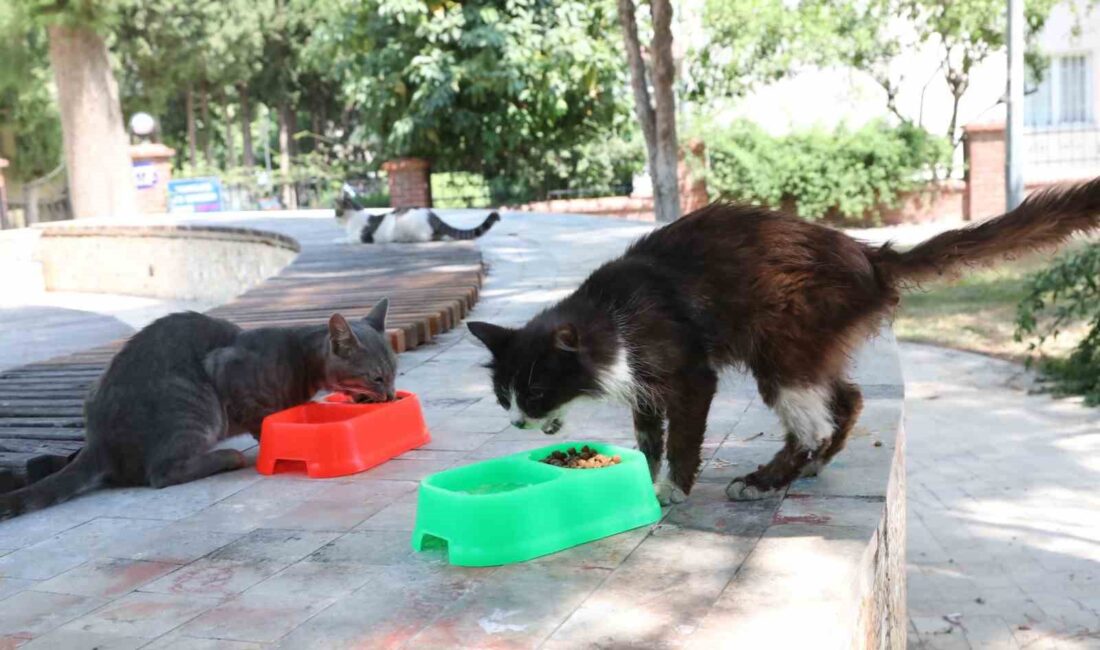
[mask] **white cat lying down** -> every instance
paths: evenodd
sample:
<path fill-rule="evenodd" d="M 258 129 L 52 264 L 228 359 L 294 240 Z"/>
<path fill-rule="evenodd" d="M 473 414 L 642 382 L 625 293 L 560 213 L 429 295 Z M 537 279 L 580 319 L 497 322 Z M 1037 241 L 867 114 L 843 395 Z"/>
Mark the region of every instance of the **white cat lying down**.
<path fill-rule="evenodd" d="M 381 214 L 374 214 L 370 211 L 345 204 L 337 208 L 337 219 L 345 229 L 348 243 L 414 243 L 447 240 L 467 240 L 479 237 L 489 230 L 501 217 L 493 210 L 479 226 L 469 229 L 455 228 L 445 223 L 432 210 L 425 208 L 404 208 Z"/>

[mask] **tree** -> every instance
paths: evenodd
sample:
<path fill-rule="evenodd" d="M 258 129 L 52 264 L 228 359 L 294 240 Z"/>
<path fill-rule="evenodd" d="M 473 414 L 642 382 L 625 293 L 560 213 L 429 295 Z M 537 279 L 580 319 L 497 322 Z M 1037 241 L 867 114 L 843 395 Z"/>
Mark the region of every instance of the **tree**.
<path fill-rule="evenodd" d="M 502 0 L 452 1 L 346 0 L 331 22 L 313 29 L 318 48 L 312 56 L 338 79 L 359 127 L 358 134 L 382 159 L 407 156 L 432 158 L 435 170 L 478 172 L 495 182 L 496 195 L 514 197 L 546 182 L 547 161 L 618 129 L 627 110 L 621 91 L 623 78 L 617 43 L 607 35 L 615 27 L 611 3 L 579 0 L 517 2 Z"/>
<path fill-rule="evenodd" d="M 634 0 L 617 0 L 618 15 L 625 43 L 637 118 L 644 135 L 650 172 L 654 189 L 654 206 L 656 219 L 661 222 L 672 222 L 680 217 L 679 193 L 677 173 L 679 150 L 676 130 L 675 69 L 672 53 L 672 39 L 671 27 L 672 9 L 669 0 L 650 0 L 653 30 L 651 49 L 652 66 L 648 71 L 640 46 Z M 651 82 L 653 89 L 651 101 L 649 87 Z"/>
<path fill-rule="evenodd" d="M 18 5 L 3 3 L 0 7 L 0 61 L 6 62 L 0 68 L 0 155 L 8 158 L 11 165 L 5 172 L 10 178 L 25 181 L 41 177 L 54 170 L 62 162 L 62 142 L 59 114 L 50 90 L 52 73 L 49 66 L 48 46 L 45 29 L 29 20 Z"/>
<path fill-rule="evenodd" d="M 895 102 L 903 81 L 902 72 L 891 64 L 900 53 L 926 43 L 934 44 L 940 56 L 939 72 L 952 98 L 951 115 L 944 134 L 954 151 L 961 142 L 962 133 L 958 123 L 959 106 L 970 86 L 972 70 L 993 54 L 1003 51 L 1005 46 L 1006 18 L 1004 0 L 852 0 L 847 2 L 834 2 L 831 29 L 835 36 L 828 51 L 831 57 L 856 69 L 867 71 L 885 93 L 888 110 L 902 122 L 919 123 L 921 119 L 902 113 Z M 1030 44 L 1042 28 L 1056 0 L 1030 0 L 1025 4 L 1027 37 Z M 1044 58 L 1032 49 L 1026 57 L 1032 77 L 1039 77 Z M 947 176 L 953 172 L 953 159 L 948 159 Z"/>
<path fill-rule="evenodd" d="M 46 26 L 49 43 L 49 55 L 56 85 L 72 206 L 75 218 L 130 214 L 136 211 L 136 195 L 118 91 L 107 47 L 102 33 L 111 17 L 112 3 L 60 3 L 43 0 L 22 0 L 22 7 L 30 17 Z"/>

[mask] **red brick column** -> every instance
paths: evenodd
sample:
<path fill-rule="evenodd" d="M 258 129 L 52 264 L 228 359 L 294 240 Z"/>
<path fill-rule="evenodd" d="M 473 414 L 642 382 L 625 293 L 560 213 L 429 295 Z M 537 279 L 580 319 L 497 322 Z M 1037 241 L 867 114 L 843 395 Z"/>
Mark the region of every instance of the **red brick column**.
<path fill-rule="evenodd" d="M 966 167 L 965 179 L 966 185 L 964 196 L 963 212 L 965 220 L 979 220 L 1002 213 L 1005 209 L 1005 123 L 973 124 L 964 126 L 964 160 Z"/>
<path fill-rule="evenodd" d="M 678 187 L 680 199 L 681 214 L 685 215 L 706 206 L 710 202 L 705 179 L 702 172 L 705 165 L 705 144 L 699 140 L 690 140 L 681 150 L 680 159 L 678 163 Z"/>
<path fill-rule="evenodd" d="M 172 159 L 175 154 L 175 150 L 159 143 L 146 142 L 130 146 L 130 156 L 132 161 L 139 211 L 146 214 L 155 213 L 164 213 L 168 211 L 167 187 L 172 175 Z"/>
<path fill-rule="evenodd" d="M 430 161 L 418 158 L 401 158 L 383 163 L 382 168 L 387 174 L 390 197 L 390 206 L 397 208 L 408 208 L 431 207 L 432 203 L 430 176 Z"/>

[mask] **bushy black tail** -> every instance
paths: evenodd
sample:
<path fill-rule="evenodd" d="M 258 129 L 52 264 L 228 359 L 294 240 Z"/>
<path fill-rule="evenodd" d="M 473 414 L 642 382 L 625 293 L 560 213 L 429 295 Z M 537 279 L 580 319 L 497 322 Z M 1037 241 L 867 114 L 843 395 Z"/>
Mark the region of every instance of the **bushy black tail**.
<path fill-rule="evenodd" d="M 103 485 L 106 474 L 94 452 L 85 447 L 70 464 L 53 474 L 26 487 L 0 495 L 0 521 L 22 514 L 47 507 Z"/>
<path fill-rule="evenodd" d="M 433 212 L 429 214 L 429 221 L 436 238 L 448 237 L 457 240 L 465 240 L 476 239 L 488 231 L 494 223 L 500 221 L 500 214 L 493 210 L 479 226 L 471 229 L 463 229 L 455 228 L 447 224 Z"/>
<path fill-rule="evenodd" d="M 987 263 L 1008 255 L 1056 246 L 1077 233 L 1084 233 L 1100 228 L 1100 176 L 1092 180 L 1077 184 L 1050 188 L 1031 195 L 1015 209 L 999 216 L 973 225 L 939 234 L 904 252 L 898 252 L 888 244 L 870 253 L 869 257 L 879 271 L 894 285 L 926 279 L 941 274 L 959 266 Z"/>

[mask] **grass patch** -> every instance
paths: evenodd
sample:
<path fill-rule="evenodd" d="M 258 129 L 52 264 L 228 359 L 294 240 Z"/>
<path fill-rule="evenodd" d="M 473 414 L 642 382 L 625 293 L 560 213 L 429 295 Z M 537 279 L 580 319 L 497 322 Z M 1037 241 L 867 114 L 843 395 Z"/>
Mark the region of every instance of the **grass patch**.
<path fill-rule="evenodd" d="M 928 343 L 1020 361 L 1028 357 L 1028 342 L 1017 342 L 1013 339 L 1017 306 L 1027 293 L 1027 279 L 1029 275 L 1048 266 L 1052 258 L 1051 254 L 1038 254 L 1015 260 L 1001 262 L 995 268 L 964 271 L 961 277 L 926 284 L 921 290 L 914 290 L 904 296 L 894 324 L 894 332 L 903 340 Z M 1083 322 L 1065 329 L 1057 339 L 1050 340 L 1042 347 L 1045 356 L 1063 359 L 1087 331 Z"/>

